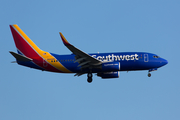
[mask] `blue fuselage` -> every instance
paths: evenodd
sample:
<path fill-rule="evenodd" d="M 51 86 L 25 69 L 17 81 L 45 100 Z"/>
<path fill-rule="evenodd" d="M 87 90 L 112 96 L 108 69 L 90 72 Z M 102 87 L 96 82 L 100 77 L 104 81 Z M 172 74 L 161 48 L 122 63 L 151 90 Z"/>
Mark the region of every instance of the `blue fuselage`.
<path fill-rule="evenodd" d="M 104 53 L 88 54 L 91 56 L 101 61 L 106 62 L 119 62 L 120 64 L 120 71 L 126 71 L 143 70 L 148 70 L 161 67 L 167 64 L 168 63 L 167 60 L 164 59 L 159 57 L 155 54 L 148 53 L 142 52 L 118 52 L 116 53 Z M 75 62 L 77 63 L 73 62 L 75 61 L 75 56 L 74 54 L 68 55 L 59 55 L 51 53 L 51 55 L 55 57 L 58 61 L 59 62 L 65 67 L 71 71 L 75 73 L 80 72 L 82 72 L 81 67 L 78 67 L 79 63 Z M 102 72 L 102 70 L 100 69 L 92 69 L 92 72 Z M 106 70 L 105 72 L 111 72 L 107 70 Z M 88 70 L 85 71 L 88 72 Z"/>

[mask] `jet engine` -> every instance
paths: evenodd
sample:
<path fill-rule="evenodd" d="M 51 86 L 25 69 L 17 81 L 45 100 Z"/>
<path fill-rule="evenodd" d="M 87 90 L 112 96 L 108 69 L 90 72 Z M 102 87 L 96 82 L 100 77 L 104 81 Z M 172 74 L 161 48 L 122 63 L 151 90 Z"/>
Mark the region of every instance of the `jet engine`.
<path fill-rule="evenodd" d="M 104 79 L 109 78 L 119 78 L 119 72 L 117 71 L 115 72 L 107 72 L 101 73 L 97 73 L 97 77 L 98 76 Z"/>
<path fill-rule="evenodd" d="M 106 62 L 108 63 L 103 63 L 101 67 L 103 69 L 101 70 L 105 72 L 114 71 L 120 71 L 120 62 Z"/>

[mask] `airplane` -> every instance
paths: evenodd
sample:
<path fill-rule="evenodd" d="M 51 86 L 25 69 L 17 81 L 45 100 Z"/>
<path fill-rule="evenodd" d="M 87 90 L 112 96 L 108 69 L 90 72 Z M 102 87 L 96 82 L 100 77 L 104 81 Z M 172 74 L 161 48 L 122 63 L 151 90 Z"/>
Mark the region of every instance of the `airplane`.
<path fill-rule="evenodd" d="M 72 73 L 76 74 L 73 76 L 80 76 L 84 74 L 87 74 L 87 82 L 91 83 L 92 81 L 93 74 L 95 74 L 103 79 L 119 78 L 119 72 L 122 71 L 131 71 L 148 70 L 148 77 L 152 77 L 150 72 L 155 71 L 159 68 L 169 63 L 168 62 L 167 60 L 162 58 L 155 54 L 144 52 L 132 52 L 100 53 L 96 53 L 88 54 L 82 51 L 74 46 L 68 42 L 61 32 L 59 32 L 61 38 L 64 44 L 72 53 L 73 54 L 64 55 L 60 55 L 44 51 L 37 47 L 33 41 L 17 26 L 19 25 L 13 24 L 15 25 L 10 25 L 10 27 L 15 44 L 17 49 L 17 53 L 10 51 L 9 52 L 15 57 L 16 61 L 13 61 L 20 65 L 40 70 L 61 73 Z"/>

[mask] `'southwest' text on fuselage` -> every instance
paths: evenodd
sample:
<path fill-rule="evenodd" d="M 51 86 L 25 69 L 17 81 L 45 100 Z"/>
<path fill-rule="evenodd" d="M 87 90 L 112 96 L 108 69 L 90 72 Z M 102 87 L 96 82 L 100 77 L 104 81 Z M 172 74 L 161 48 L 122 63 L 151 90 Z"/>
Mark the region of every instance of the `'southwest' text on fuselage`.
<path fill-rule="evenodd" d="M 125 61 L 134 60 L 139 60 L 138 55 L 139 54 L 127 55 L 118 55 L 110 54 L 112 55 L 103 56 L 93 55 L 91 56 L 101 61 L 120 61 L 123 60 L 121 61 L 127 60 Z"/>

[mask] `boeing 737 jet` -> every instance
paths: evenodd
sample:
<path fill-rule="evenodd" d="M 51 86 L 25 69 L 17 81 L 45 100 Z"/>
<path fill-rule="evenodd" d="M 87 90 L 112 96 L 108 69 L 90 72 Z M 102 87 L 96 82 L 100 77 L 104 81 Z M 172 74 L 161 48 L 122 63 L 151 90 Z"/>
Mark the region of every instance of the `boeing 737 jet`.
<path fill-rule="evenodd" d="M 151 76 L 150 71 L 154 71 L 168 63 L 168 61 L 162 58 L 155 54 L 143 52 L 127 52 L 105 53 L 100 53 L 88 54 L 82 51 L 69 43 L 63 35 L 64 34 L 60 33 L 60 36 L 64 44 L 72 53 L 73 54 L 65 55 L 60 55 L 44 51 L 37 47 L 29 37 L 16 25 L 10 25 L 10 27 L 15 44 L 17 49 L 17 53 L 10 51 L 10 52 L 16 59 L 15 63 L 16 62 L 20 65 L 44 71 L 56 72 L 61 73 L 72 73 L 76 74 L 73 76 L 80 76 L 84 74 L 87 74 L 87 80 L 90 84 L 92 81 L 93 74 L 95 74 L 100 77 L 104 79 L 109 78 L 118 78 L 119 76 L 119 71 L 131 71 L 144 70 L 148 70 L 148 74 L 149 78 Z"/>

